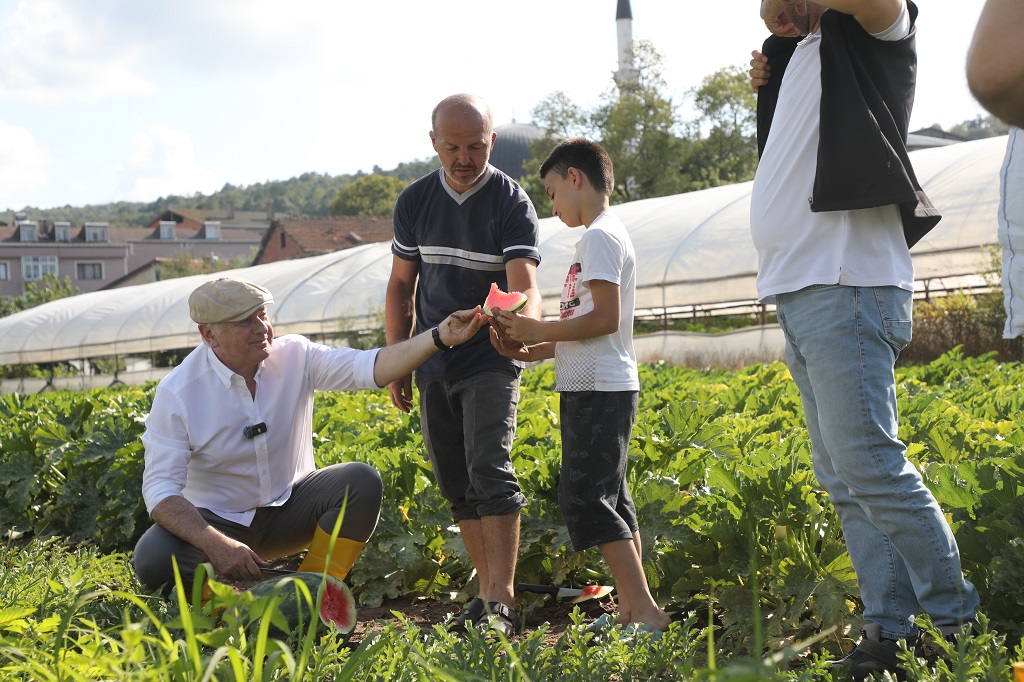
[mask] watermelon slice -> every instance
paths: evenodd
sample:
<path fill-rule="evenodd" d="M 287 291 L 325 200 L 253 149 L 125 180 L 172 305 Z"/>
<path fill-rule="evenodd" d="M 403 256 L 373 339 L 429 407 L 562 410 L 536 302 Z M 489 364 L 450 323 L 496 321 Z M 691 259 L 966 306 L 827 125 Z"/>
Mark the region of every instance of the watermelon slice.
<path fill-rule="evenodd" d="M 599 599 L 610 593 L 614 589 L 610 586 L 594 585 L 588 585 L 582 589 L 581 593 L 570 601 L 573 603 L 578 603 L 590 599 Z"/>
<path fill-rule="evenodd" d="M 262 582 L 250 588 L 249 592 L 256 597 L 265 597 L 276 594 L 281 596 L 282 600 L 277 607 L 277 611 L 287 625 L 288 631 L 281 627 L 271 628 L 283 635 L 302 634 L 298 632 L 309 607 L 295 582 L 300 581 L 306 584 L 311 596 L 316 599 L 321 586 L 323 574 L 310 572 L 297 572 L 287 576 Z M 321 623 L 346 638 L 350 635 L 356 626 L 357 616 L 354 599 L 346 583 L 327 574 L 323 587 L 324 591 L 320 606 L 319 618 Z"/>
<path fill-rule="evenodd" d="M 483 312 L 489 316 L 493 316 L 492 311 L 493 308 L 498 308 L 504 311 L 513 312 L 517 312 L 525 306 L 528 300 L 525 294 L 518 292 L 505 292 L 498 287 L 496 283 L 492 283 L 487 297 L 483 305 Z"/>

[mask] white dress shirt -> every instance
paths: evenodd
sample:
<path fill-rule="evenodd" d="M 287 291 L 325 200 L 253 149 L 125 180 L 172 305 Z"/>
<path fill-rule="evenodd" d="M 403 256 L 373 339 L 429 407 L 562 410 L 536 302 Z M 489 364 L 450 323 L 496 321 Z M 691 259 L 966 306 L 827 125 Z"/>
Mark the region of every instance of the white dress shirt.
<path fill-rule="evenodd" d="M 377 350 L 334 349 L 314 343 L 300 335 L 286 335 L 274 340 L 270 354 L 257 371 L 255 399 L 251 396 L 243 378 L 225 366 L 206 343 L 198 347 L 158 385 L 144 435 L 145 465 L 142 490 L 148 512 L 166 497 L 182 496 L 195 506 L 209 509 L 223 518 L 249 526 L 258 507 L 282 505 L 289 497 L 293 485 L 315 469 L 312 442 L 313 395 L 315 391 L 379 388 L 372 377 Z M 267 432 L 246 439 L 243 428 L 264 422 Z"/>

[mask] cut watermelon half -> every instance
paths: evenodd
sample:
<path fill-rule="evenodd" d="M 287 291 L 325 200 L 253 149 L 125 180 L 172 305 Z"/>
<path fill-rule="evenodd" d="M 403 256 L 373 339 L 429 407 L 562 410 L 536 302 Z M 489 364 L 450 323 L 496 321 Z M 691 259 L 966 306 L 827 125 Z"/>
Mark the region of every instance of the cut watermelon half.
<path fill-rule="evenodd" d="M 320 590 L 323 589 L 323 596 L 320 602 L 319 619 L 323 625 L 347 638 L 355 629 L 357 618 L 354 598 L 346 583 L 332 576 L 311 572 L 296 572 L 280 578 L 264 581 L 250 588 L 249 591 L 254 597 L 261 598 L 278 594 L 282 598 L 277 607 L 281 625 L 271 625 L 275 633 L 287 636 L 300 634 L 303 623 L 308 623 L 309 605 L 300 595 L 300 591 L 294 583 L 304 582 L 315 602 Z"/>
<path fill-rule="evenodd" d="M 518 292 L 505 292 L 498 287 L 496 283 L 492 283 L 487 297 L 483 305 L 483 311 L 486 315 L 493 316 L 492 309 L 496 308 L 510 312 L 517 312 L 525 306 L 528 300 L 525 294 Z"/>

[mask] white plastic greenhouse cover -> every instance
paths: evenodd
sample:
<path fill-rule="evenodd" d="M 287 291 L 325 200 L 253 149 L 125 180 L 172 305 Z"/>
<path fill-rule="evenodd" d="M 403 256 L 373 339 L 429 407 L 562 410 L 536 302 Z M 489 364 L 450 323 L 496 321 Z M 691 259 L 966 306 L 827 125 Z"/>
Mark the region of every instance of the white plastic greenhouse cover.
<path fill-rule="evenodd" d="M 612 208 L 629 229 L 638 258 L 637 308 L 650 310 L 755 301 L 756 256 L 749 233 L 750 182 L 618 205 Z M 138 354 L 195 346 L 201 340 L 188 315 L 187 297 L 201 282 L 227 274 L 217 273 L 89 293 L 55 301 L 0 319 L 0 365 L 62 361 L 104 356 Z M 923 186 L 943 215 L 941 223 L 912 250 L 918 280 L 973 275 L 990 267 L 987 248 L 997 244 L 998 175 L 1006 144 L 1006 136 L 912 152 L 912 161 Z M 269 309 L 276 334 L 295 333 L 315 335 L 379 326 L 392 257 L 389 243 L 375 243 L 314 257 L 274 263 L 230 271 L 271 289 L 276 301 Z M 538 274 L 546 314 L 556 314 L 565 274 L 580 232 L 565 228 L 557 218 L 541 219 L 541 263 Z"/>

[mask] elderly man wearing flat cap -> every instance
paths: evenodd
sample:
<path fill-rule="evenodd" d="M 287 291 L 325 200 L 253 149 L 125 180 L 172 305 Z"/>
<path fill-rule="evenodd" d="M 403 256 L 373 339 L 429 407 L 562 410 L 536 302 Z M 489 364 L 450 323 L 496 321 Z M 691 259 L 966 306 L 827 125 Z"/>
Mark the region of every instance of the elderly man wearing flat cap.
<path fill-rule="evenodd" d="M 470 339 L 487 321 L 479 309 L 455 312 L 437 327 L 399 344 L 367 351 L 328 348 L 293 333 L 276 339 L 265 307 L 274 301 L 268 289 L 237 278 L 220 278 L 200 285 L 189 297 L 190 316 L 197 324 L 203 342 L 158 384 L 143 438 L 146 453 L 142 495 L 154 523 L 139 540 L 131 559 L 139 580 L 147 589 L 168 591 L 173 584 L 172 556 L 188 586 L 199 563 L 209 561 L 219 575 L 236 580 L 257 579 L 267 560 L 309 549 L 299 569 L 345 577 L 375 528 L 382 500 L 382 483 L 376 470 L 361 462 L 349 462 L 316 469 L 312 445 L 312 412 L 314 391 L 380 388 L 406 375 L 435 354 Z M 346 509 L 329 561 L 326 556 L 330 536 L 343 503 Z"/>

